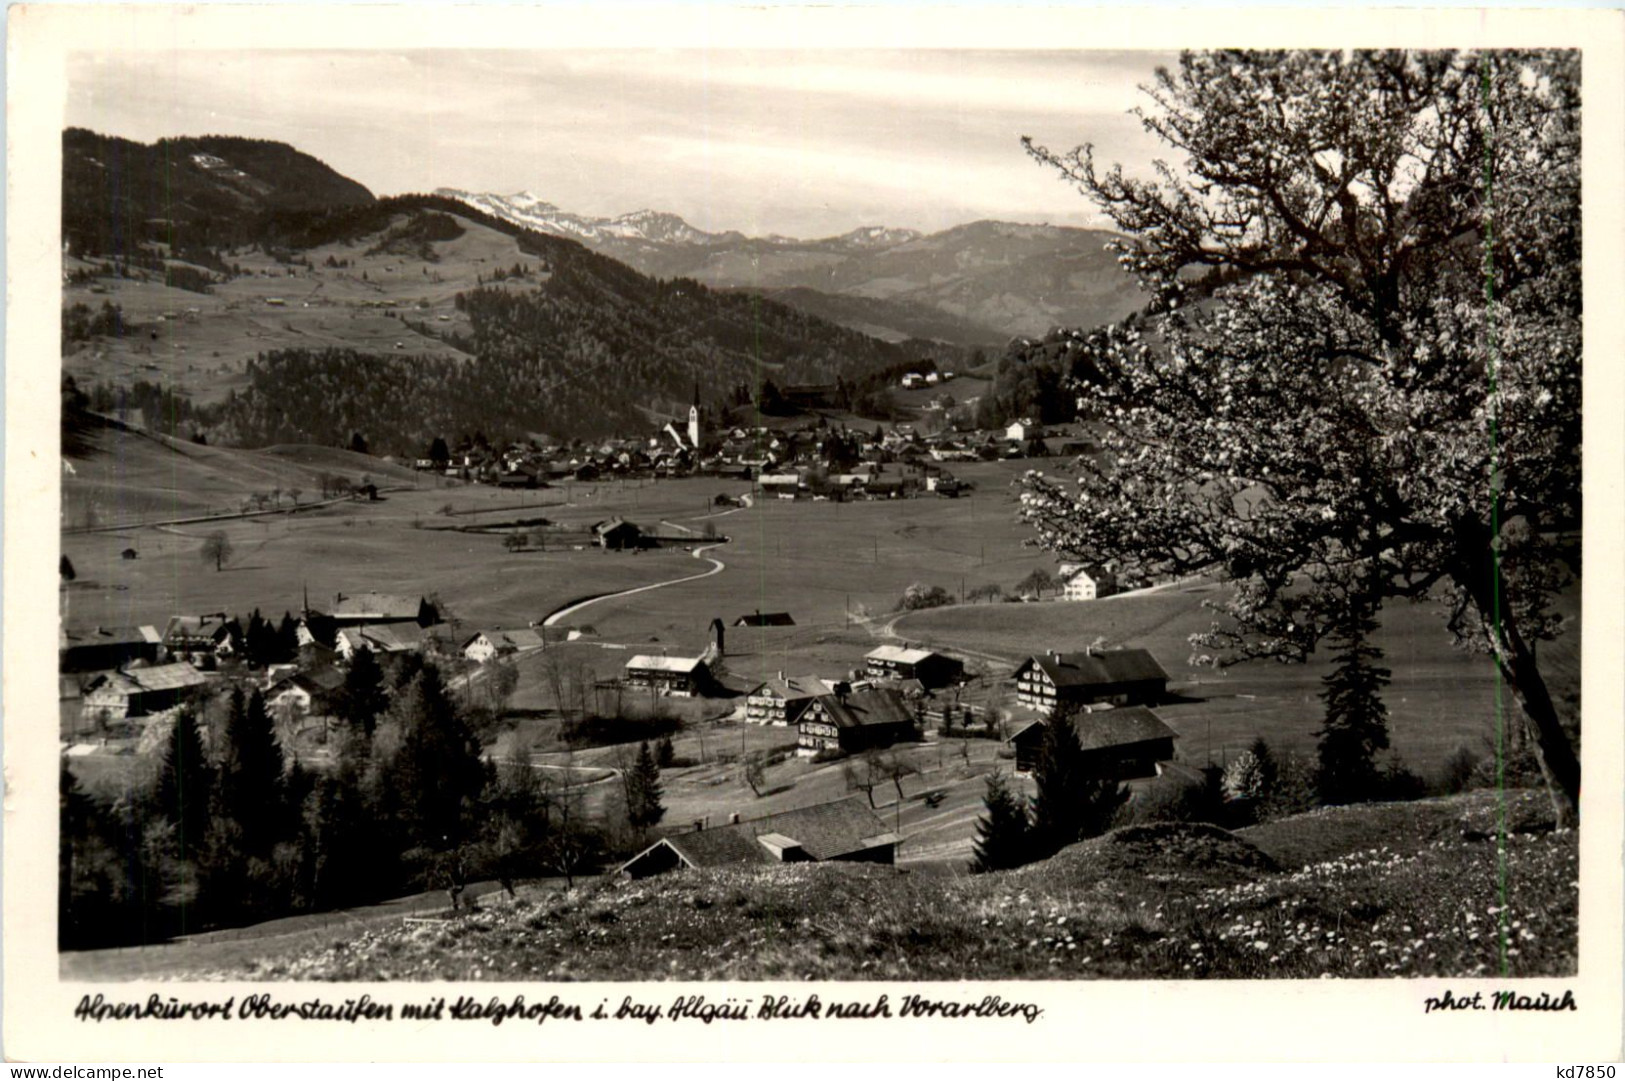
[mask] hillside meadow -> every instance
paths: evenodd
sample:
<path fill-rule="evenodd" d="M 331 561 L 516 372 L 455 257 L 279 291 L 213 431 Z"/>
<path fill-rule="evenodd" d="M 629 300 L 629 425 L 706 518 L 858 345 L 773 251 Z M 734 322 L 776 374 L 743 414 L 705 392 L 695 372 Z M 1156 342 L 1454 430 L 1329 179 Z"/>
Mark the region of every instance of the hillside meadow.
<path fill-rule="evenodd" d="M 446 920 L 365 919 L 355 924 L 138 951 L 102 951 L 65 958 L 65 969 L 125 978 L 157 973 L 181 979 L 363 980 L 1343 979 L 1573 975 L 1577 956 L 1577 834 L 1551 830 L 1543 793 L 1480 793 L 1443 799 L 1323 810 L 1235 834 L 1207 825 L 1132 826 L 1070 847 L 1049 860 L 1012 872 L 949 880 L 882 866 L 837 863 L 677 872 L 642 881 L 605 878 L 564 890 L 558 883 L 522 885 L 515 899 L 487 893 L 474 912 Z M 1497 822 L 1509 823 L 1504 847 L 1493 839 Z"/>

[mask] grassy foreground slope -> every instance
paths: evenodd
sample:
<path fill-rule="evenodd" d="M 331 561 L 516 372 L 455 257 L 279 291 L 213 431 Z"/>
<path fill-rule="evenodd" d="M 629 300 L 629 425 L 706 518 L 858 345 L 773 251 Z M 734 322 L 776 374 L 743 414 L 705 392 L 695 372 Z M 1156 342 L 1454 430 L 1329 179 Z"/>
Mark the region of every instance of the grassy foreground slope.
<path fill-rule="evenodd" d="M 1328 809 L 1233 834 L 1203 824 L 1133 827 L 1069 848 L 1050 860 L 1016 872 L 958 879 L 936 878 L 875 866 L 829 864 L 671 874 L 637 883 L 608 879 L 559 892 L 522 892 L 518 900 L 487 899 L 483 909 L 455 921 L 374 926 L 324 944 L 281 951 L 269 940 L 261 957 L 212 970 L 203 956 L 186 978 L 341 980 L 697 979 L 1310 978 L 1573 974 L 1577 947 L 1577 834 L 1551 831 L 1543 794 L 1480 792 L 1441 800 Z M 1495 838 L 1503 813 L 1509 830 L 1503 850 Z"/>

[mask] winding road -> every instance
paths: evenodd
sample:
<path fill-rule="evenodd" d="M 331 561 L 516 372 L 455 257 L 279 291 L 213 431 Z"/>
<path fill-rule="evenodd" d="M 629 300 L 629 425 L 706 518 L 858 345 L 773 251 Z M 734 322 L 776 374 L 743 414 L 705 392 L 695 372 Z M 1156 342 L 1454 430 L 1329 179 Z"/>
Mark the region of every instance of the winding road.
<path fill-rule="evenodd" d="M 691 553 L 693 557 L 711 563 L 711 569 L 700 573 L 605 594 L 572 603 L 549 614 L 542 622 L 542 627 L 554 626 L 561 620 L 593 604 L 709 577 L 719 573 L 727 567 L 723 561 L 703 555 L 704 553 L 726 542 L 718 542 L 698 547 Z"/>

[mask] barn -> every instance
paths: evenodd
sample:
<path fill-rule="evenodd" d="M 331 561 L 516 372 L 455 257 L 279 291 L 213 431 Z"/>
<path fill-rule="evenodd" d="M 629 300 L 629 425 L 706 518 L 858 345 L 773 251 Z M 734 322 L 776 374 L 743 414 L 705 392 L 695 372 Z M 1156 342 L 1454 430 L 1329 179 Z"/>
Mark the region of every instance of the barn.
<path fill-rule="evenodd" d="M 655 693 L 679 697 L 692 697 L 702 694 L 709 679 L 709 672 L 703 659 L 698 657 L 689 658 L 647 655 L 634 655 L 625 665 L 623 678 L 628 686 L 649 689 Z"/>
<path fill-rule="evenodd" d="M 801 808 L 713 829 L 698 829 L 662 839 L 629 860 L 619 869 L 634 879 L 674 870 L 803 862 L 843 861 L 894 864 L 901 835 L 889 829 L 859 797 Z"/>
<path fill-rule="evenodd" d="M 357 626 L 367 624 L 417 623 L 421 627 L 428 627 L 439 619 L 434 607 L 426 598 L 407 595 L 394 595 L 376 592 L 365 592 L 352 595 L 337 594 L 330 618 L 335 627 Z"/>
<path fill-rule="evenodd" d="M 161 658 L 162 640 L 156 628 L 149 625 L 128 627 L 63 628 L 59 633 L 59 672 L 79 672 L 109 670 L 137 660 L 154 664 Z"/>
<path fill-rule="evenodd" d="M 83 714 L 87 722 L 99 719 L 121 720 L 158 712 L 176 705 L 190 692 L 207 684 L 210 678 L 187 662 L 169 664 L 133 666 L 123 671 L 108 672 L 94 678 L 84 687 Z"/>
<path fill-rule="evenodd" d="M 1119 650 L 1070 653 L 1051 652 L 1029 657 L 1015 672 L 1018 704 L 1048 713 L 1060 704 L 1114 703 L 1121 705 L 1153 705 L 1165 698 L 1169 676 L 1149 651 L 1142 649 Z"/>
<path fill-rule="evenodd" d="M 789 612 L 774 612 L 764 613 L 758 610 L 752 614 L 739 616 L 732 624 L 736 627 L 767 627 L 792 626 L 796 623 Z"/>
<path fill-rule="evenodd" d="M 865 658 L 867 676 L 872 679 L 917 679 L 928 689 L 940 688 L 960 681 L 963 677 L 963 665 L 961 661 L 932 651 L 884 644 L 871 651 Z"/>
<path fill-rule="evenodd" d="M 1076 711 L 1071 715 L 1071 722 L 1083 749 L 1088 773 L 1091 777 L 1124 780 L 1156 776 L 1160 771 L 1158 763 L 1172 762 L 1177 734 L 1151 709 L 1138 706 L 1098 709 L 1092 712 Z M 1017 772 L 1031 772 L 1037 763 L 1047 721 L 1034 721 L 1007 739 L 1016 752 Z"/>
<path fill-rule="evenodd" d="M 641 529 L 635 524 L 618 517 L 593 524 L 592 529 L 596 545 L 606 550 L 622 550 L 639 547 L 641 543 Z"/>

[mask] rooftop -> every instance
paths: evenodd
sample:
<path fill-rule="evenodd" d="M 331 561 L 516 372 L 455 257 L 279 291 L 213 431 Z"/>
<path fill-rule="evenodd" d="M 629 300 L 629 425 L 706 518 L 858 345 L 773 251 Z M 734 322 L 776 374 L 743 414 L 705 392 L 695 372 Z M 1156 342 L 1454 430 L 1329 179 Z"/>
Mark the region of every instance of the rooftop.
<path fill-rule="evenodd" d="M 1149 651 L 1142 649 L 1124 649 L 1112 651 L 1044 654 L 1032 657 L 1030 662 L 1041 668 L 1058 687 L 1083 686 L 1149 681 L 1168 681 L 1169 676 Z"/>
<path fill-rule="evenodd" d="M 737 824 L 675 835 L 664 839 L 690 867 L 710 867 L 742 863 L 777 863 L 777 859 L 760 841 L 770 839 L 781 848 L 798 847 L 814 860 L 828 860 L 899 840 L 858 796 L 841 800 L 792 810 Z"/>
<path fill-rule="evenodd" d="M 674 657 L 650 655 L 635 655 L 626 662 L 625 668 L 691 674 L 697 671 L 704 664 L 701 657 Z"/>
<path fill-rule="evenodd" d="M 848 694 L 844 697 L 832 694 L 820 696 L 819 701 L 830 720 L 838 728 L 856 728 L 880 725 L 913 724 L 914 718 L 901 693 L 891 688 L 882 687 Z"/>
<path fill-rule="evenodd" d="M 866 659 L 906 664 L 917 664 L 934 655 L 932 650 L 914 649 L 891 645 L 881 645 L 866 655 Z"/>

